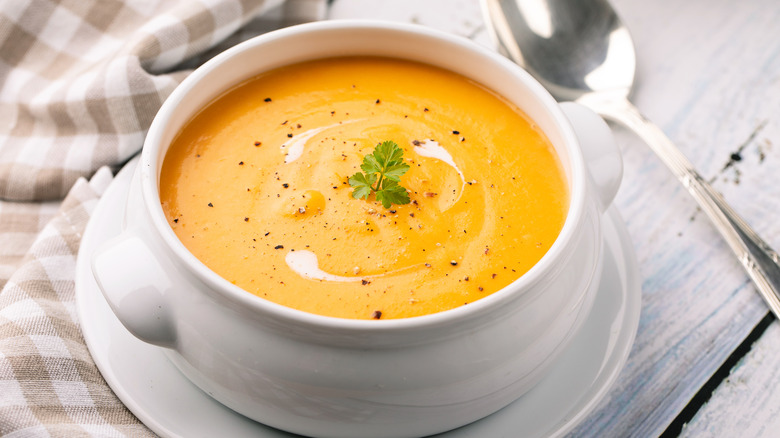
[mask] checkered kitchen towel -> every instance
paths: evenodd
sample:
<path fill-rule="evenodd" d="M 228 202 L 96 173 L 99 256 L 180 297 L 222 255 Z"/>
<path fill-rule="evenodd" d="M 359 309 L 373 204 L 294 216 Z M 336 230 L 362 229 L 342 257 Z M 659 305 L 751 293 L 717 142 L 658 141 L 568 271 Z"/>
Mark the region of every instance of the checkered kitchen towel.
<path fill-rule="evenodd" d="M 150 436 L 154 435 L 127 410 L 107 386 L 91 358 L 79 328 L 74 299 L 75 262 L 83 230 L 100 195 L 113 178 L 109 168 L 115 170 L 140 150 L 146 131 L 160 104 L 192 68 L 219 50 L 263 31 L 322 15 L 324 4 L 320 0 L 205 0 L 0 0 L 0 437 Z"/>

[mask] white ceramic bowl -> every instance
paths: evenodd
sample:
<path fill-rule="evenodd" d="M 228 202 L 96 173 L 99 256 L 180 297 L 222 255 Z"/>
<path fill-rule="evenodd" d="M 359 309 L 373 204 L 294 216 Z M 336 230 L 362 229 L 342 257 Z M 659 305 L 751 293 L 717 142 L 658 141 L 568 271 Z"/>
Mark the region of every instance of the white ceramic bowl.
<path fill-rule="evenodd" d="M 622 174 L 621 157 L 603 120 L 576 104 L 560 105 L 525 71 L 501 57 L 462 38 L 416 26 L 377 22 L 352 21 L 305 24 L 259 36 L 219 55 L 192 73 L 164 103 L 149 131 L 130 194 L 124 234 L 103 246 L 93 259 L 93 271 L 111 307 L 129 331 L 141 339 L 166 348 L 170 359 L 191 381 L 228 407 L 267 425 L 304 435 L 342 437 L 405 437 L 429 435 L 461 426 L 490 414 L 521 396 L 540 379 L 588 314 L 600 277 L 602 254 L 601 215 L 616 193 Z M 186 121 L 204 105 L 235 84 L 266 70 L 301 61 L 342 55 L 378 55 L 421 61 L 448 69 L 482 83 L 522 108 L 547 134 L 564 164 L 572 201 L 564 227 L 554 245 L 536 266 L 503 290 L 466 306 L 427 316 L 392 320 L 347 320 L 310 314 L 271 303 L 244 291 L 216 275 L 188 252 L 168 225 L 160 205 L 158 182 L 162 161 L 171 140 Z"/>

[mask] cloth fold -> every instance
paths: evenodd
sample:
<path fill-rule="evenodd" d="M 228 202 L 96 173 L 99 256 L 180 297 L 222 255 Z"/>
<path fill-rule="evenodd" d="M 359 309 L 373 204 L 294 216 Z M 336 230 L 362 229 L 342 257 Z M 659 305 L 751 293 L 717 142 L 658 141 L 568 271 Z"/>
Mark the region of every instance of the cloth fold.
<path fill-rule="evenodd" d="M 0 120 L 3 125 L 0 131 L 0 199 L 31 201 L 61 199 L 79 177 L 88 177 L 100 167 L 124 162 L 140 149 L 145 133 L 161 104 L 190 70 L 175 67 L 215 46 L 244 25 L 257 14 L 264 0 L 154 1 L 60 1 L 33 0 L 28 2 L 4 2 L 0 10 Z"/>
<path fill-rule="evenodd" d="M 75 305 L 74 265 L 80 240 L 90 215 L 100 196 L 113 178 L 108 168 L 103 167 L 89 182 L 82 178 L 77 181 L 50 221 L 39 231 L 18 267 L 4 285 L 0 297 L 0 435 L 5 436 L 151 436 L 155 436 L 132 415 L 110 390 L 91 358 L 80 330 Z M 0 223 L 15 222 L 23 218 L 16 216 L 17 211 L 3 208 L 0 212 Z"/>
<path fill-rule="evenodd" d="M 81 237 L 94 208 L 119 166 L 140 150 L 148 127 L 163 101 L 189 72 L 215 53 L 261 32 L 323 16 L 325 0 L 186 0 L 21 0 L 0 2 L 0 437 L 155 436 L 115 396 L 98 371 L 84 342 L 75 308 L 75 266 Z"/>

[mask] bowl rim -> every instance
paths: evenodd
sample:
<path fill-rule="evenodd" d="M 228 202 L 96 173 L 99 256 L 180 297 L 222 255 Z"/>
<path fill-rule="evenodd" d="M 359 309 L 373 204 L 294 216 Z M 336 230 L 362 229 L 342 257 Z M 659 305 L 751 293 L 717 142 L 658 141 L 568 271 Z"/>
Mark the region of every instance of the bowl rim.
<path fill-rule="evenodd" d="M 206 285 L 210 294 L 229 301 L 261 317 L 289 323 L 302 328 L 368 333 L 414 331 L 426 328 L 433 329 L 458 325 L 498 308 L 520 296 L 556 267 L 554 261 L 564 260 L 569 247 L 585 214 L 587 181 L 584 160 L 573 128 L 556 101 L 530 74 L 504 57 L 465 38 L 420 25 L 376 20 L 350 19 L 314 22 L 296 25 L 259 35 L 236 45 L 215 56 L 196 69 L 179 84 L 164 102 L 155 116 L 146 136 L 139 166 L 142 197 L 147 218 L 151 220 L 153 230 L 161 237 L 165 247 L 198 279 Z M 341 32 L 346 30 L 365 32 L 398 32 L 425 40 L 438 40 L 442 43 L 455 45 L 469 51 L 476 52 L 495 67 L 507 70 L 530 91 L 550 115 L 562 139 L 569 160 L 569 208 L 562 228 L 551 247 L 534 266 L 505 287 L 487 296 L 463 306 L 430 314 L 404 318 L 371 320 L 353 319 L 320 315 L 292 308 L 261 298 L 231 283 L 207 267 L 188 250 L 169 226 L 162 209 L 157 182 L 162 159 L 159 148 L 163 147 L 161 138 L 172 115 L 183 99 L 200 81 L 230 58 L 268 43 L 298 35 L 315 35 L 334 31 Z M 226 84 L 225 90 L 236 84 Z"/>

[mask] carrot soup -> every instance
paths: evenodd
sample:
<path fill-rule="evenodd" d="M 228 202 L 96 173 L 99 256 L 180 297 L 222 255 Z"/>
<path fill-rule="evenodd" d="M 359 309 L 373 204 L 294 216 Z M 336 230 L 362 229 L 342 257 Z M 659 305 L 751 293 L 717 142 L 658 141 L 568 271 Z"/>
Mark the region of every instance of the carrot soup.
<path fill-rule="evenodd" d="M 549 140 L 519 108 L 477 83 L 448 71 L 420 63 L 379 57 L 342 57 L 306 62 L 263 73 L 231 89 L 206 106 L 184 126 L 167 150 L 160 177 L 160 196 L 167 221 L 184 245 L 211 270 L 248 292 L 281 305 L 320 315 L 358 319 L 404 318 L 439 312 L 472 303 L 507 286 L 537 263 L 557 238 L 568 212 L 569 196 L 564 170 Z M 381 192 L 381 172 L 372 176 L 361 164 L 374 159 L 382 144 L 396 149 L 398 181 L 390 204 Z M 360 190 L 357 174 L 375 181 Z"/>

